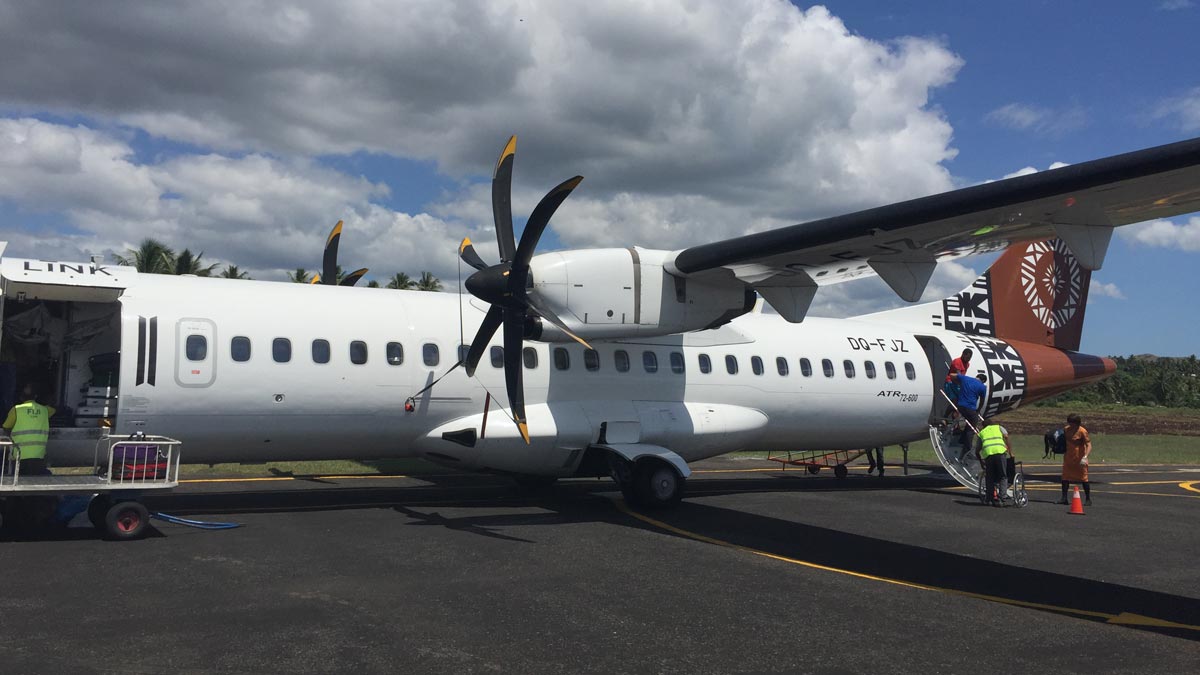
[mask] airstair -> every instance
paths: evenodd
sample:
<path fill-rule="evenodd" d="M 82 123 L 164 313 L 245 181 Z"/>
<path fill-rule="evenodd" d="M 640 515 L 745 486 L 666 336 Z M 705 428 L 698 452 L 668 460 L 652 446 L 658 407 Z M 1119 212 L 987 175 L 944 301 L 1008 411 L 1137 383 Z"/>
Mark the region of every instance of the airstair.
<path fill-rule="evenodd" d="M 958 482 L 975 493 L 981 493 L 980 482 L 983 473 L 982 468 L 973 451 L 969 449 L 965 451 L 959 441 L 960 430 L 952 425 L 931 425 L 928 430 L 934 451 L 943 467 Z"/>

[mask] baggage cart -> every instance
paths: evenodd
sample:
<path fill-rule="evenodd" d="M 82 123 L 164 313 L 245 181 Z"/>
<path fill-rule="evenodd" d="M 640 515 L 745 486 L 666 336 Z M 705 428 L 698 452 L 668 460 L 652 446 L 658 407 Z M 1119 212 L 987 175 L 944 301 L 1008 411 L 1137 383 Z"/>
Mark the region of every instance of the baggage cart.
<path fill-rule="evenodd" d="M 182 443 L 168 437 L 136 434 L 128 437 L 104 436 L 97 442 L 91 474 L 47 475 L 22 474 L 19 446 L 7 438 L 0 439 L 0 498 L 3 502 L 4 527 L 29 526 L 29 520 L 45 510 L 47 503 L 57 503 L 59 497 L 90 496 L 88 515 L 94 527 L 115 539 L 136 539 L 145 535 L 150 515 L 138 499 L 146 492 L 169 490 L 177 487 Z"/>

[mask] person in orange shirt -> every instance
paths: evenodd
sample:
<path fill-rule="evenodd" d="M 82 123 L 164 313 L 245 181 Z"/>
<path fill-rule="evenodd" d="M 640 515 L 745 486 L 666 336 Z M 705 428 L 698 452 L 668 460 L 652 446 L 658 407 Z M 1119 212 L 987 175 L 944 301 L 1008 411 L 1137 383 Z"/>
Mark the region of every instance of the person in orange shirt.
<path fill-rule="evenodd" d="M 968 348 L 964 349 L 960 357 L 954 359 L 951 364 L 950 369 L 944 381 L 943 389 L 951 402 L 956 401 L 960 392 L 960 387 L 954 377 L 955 374 L 962 375 L 966 374 L 970 366 L 970 362 L 974 351 Z M 952 402 L 946 407 L 943 418 L 951 419 L 955 412 L 955 408 Z"/>
<path fill-rule="evenodd" d="M 1063 429 L 1066 439 L 1066 451 L 1063 456 L 1063 462 L 1061 476 L 1061 483 L 1062 495 L 1059 504 L 1068 504 L 1068 491 L 1070 483 L 1081 483 L 1085 494 L 1085 505 L 1091 506 L 1089 475 L 1088 474 L 1089 456 L 1092 449 L 1090 437 L 1086 429 L 1081 426 L 1081 417 L 1077 414 L 1072 414 L 1067 417 L 1067 426 Z"/>

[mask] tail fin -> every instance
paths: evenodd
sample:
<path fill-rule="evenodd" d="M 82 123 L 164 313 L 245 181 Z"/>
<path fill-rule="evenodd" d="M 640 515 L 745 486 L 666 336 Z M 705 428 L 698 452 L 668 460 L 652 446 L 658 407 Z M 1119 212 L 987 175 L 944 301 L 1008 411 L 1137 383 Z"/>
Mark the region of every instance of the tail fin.
<path fill-rule="evenodd" d="M 969 287 L 940 303 L 945 329 L 1007 340 L 1015 340 L 1075 351 L 1079 349 L 1091 272 L 1083 268 L 1060 239 L 1011 245 L 992 266 Z"/>

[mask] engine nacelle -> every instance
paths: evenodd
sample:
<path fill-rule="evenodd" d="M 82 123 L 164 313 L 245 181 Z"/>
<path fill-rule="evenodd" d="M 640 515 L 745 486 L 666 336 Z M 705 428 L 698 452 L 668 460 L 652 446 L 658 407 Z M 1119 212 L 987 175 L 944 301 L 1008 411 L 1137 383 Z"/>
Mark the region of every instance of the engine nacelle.
<path fill-rule="evenodd" d="M 531 260 L 532 292 L 548 305 L 572 330 L 585 339 L 597 339 L 664 335 L 716 327 L 750 311 L 754 306 L 755 292 L 735 279 L 723 285 L 670 275 L 662 265 L 672 252 L 631 247 L 626 249 L 602 249 L 570 250 L 537 255 Z M 556 342 L 571 339 L 547 322 L 542 322 L 542 334 L 533 338 Z"/>

